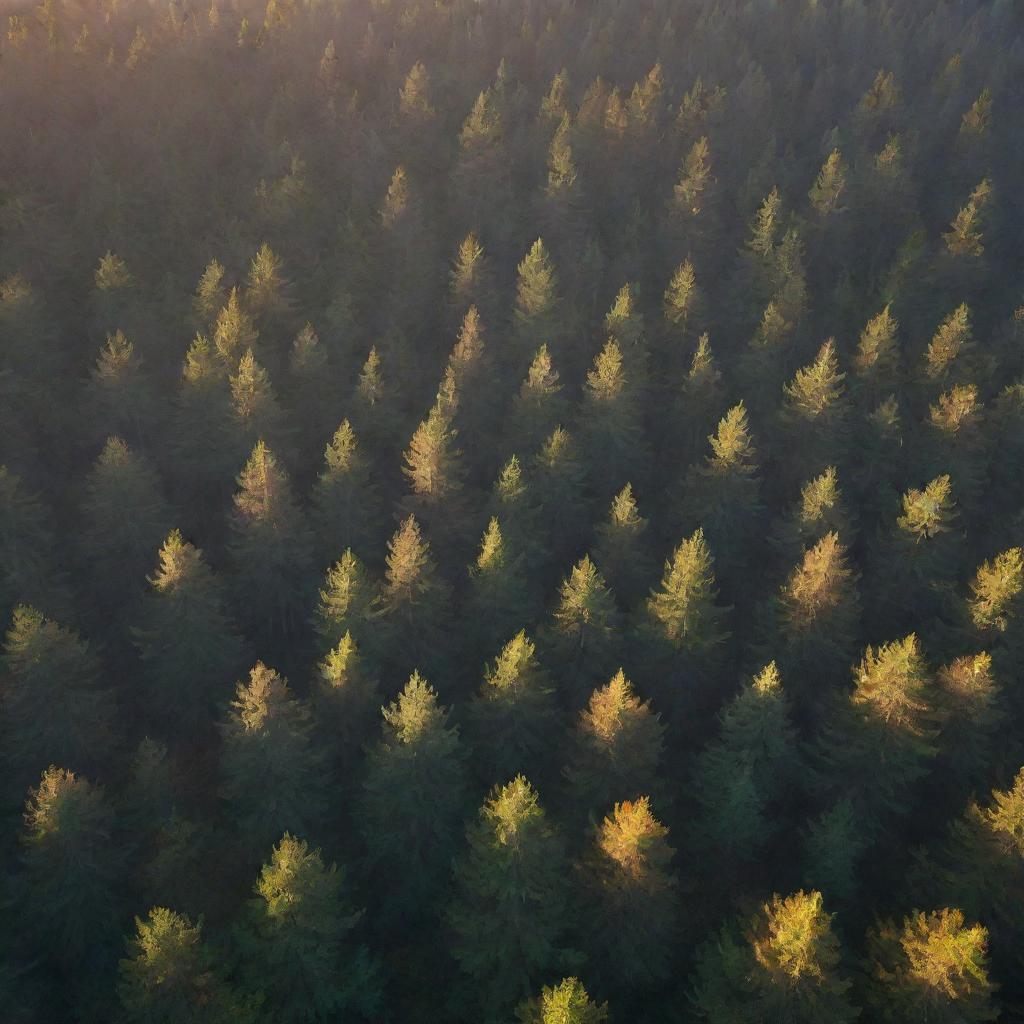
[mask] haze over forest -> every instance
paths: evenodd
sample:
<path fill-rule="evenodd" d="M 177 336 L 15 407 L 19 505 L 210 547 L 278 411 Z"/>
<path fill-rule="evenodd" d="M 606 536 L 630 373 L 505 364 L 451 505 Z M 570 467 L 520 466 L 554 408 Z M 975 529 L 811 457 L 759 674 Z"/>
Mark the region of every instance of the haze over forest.
<path fill-rule="evenodd" d="M 1003 0 L 50 0 L 3 5 L 0 78 L 0 1018 L 7 1024 L 960 1024 L 1024 1019 L 1024 5 Z"/>

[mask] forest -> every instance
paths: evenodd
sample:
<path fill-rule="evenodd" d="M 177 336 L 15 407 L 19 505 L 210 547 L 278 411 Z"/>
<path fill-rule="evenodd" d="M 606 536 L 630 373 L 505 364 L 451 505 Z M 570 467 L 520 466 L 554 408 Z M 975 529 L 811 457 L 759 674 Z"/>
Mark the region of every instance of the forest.
<path fill-rule="evenodd" d="M 0 1019 L 15 1024 L 965 1024 L 1024 1020 L 1024 3 L 992 0 L 7 0 L 0 28 Z"/>

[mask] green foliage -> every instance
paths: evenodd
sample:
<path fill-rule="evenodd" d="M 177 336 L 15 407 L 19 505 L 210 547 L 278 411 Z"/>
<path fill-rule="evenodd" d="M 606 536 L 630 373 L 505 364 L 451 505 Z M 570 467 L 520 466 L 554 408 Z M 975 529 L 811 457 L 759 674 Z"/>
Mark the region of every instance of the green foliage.
<path fill-rule="evenodd" d="M 237 480 L 238 490 L 235 495 L 229 548 L 237 608 L 244 609 L 244 620 L 250 628 L 258 628 L 277 636 L 285 636 L 293 630 L 304 608 L 309 577 L 312 544 L 303 513 L 294 496 L 288 476 L 266 444 L 259 439 Z"/>
<path fill-rule="evenodd" d="M 285 831 L 316 833 L 325 811 L 327 788 L 322 753 L 313 743 L 313 723 L 308 707 L 293 694 L 286 680 L 259 661 L 246 680 L 236 684 L 236 697 L 222 726 L 223 741 L 221 793 L 247 858 L 267 847 Z"/>
<path fill-rule="evenodd" d="M 325 866 L 319 850 L 311 850 L 306 842 L 285 833 L 259 875 L 238 940 L 247 987 L 260 997 L 260 1012 L 263 1019 L 292 1022 L 334 1021 L 351 1009 L 367 1013 L 375 1012 L 379 1001 L 379 981 L 375 968 L 364 950 L 354 948 L 350 934 L 362 915 L 350 909 L 344 878 L 335 865 Z"/>
<path fill-rule="evenodd" d="M 120 962 L 119 993 L 123 1020 L 128 1024 L 175 1024 L 186 1019 L 201 1024 L 244 1024 L 255 1020 L 253 1006 L 236 998 L 227 985 L 214 953 L 201 939 L 202 921 L 194 924 L 187 917 L 162 907 L 154 907 L 144 919 L 136 918 L 136 933 L 128 943 L 128 956 Z"/>
<path fill-rule="evenodd" d="M 618 802 L 660 789 L 658 777 L 664 750 L 665 727 L 648 702 L 640 700 L 620 668 L 607 685 L 594 690 L 586 707 L 580 712 L 570 740 L 567 764 L 564 772 L 574 804 L 582 814 L 597 814 Z"/>
<path fill-rule="evenodd" d="M 855 1020 L 859 1011 L 851 1005 L 847 994 L 852 984 L 840 971 L 841 949 L 831 927 L 832 915 L 824 910 L 821 893 L 801 891 L 785 899 L 776 894 L 747 925 L 741 937 L 733 929 L 725 929 L 717 939 L 707 942 L 698 952 L 692 997 L 698 1017 L 713 1024 L 779 1019 L 799 1024 L 812 1024 L 826 1019 L 847 1022 Z"/>
<path fill-rule="evenodd" d="M 562 842 L 549 823 L 533 787 L 521 774 L 505 785 L 495 787 L 480 810 L 478 820 L 467 828 L 468 850 L 456 865 L 456 895 L 448 916 L 455 935 L 453 953 L 470 984 L 467 1001 L 475 1008 L 477 1019 L 488 1021 L 504 1020 L 513 1007 L 535 989 L 536 978 L 575 958 L 562 946 L 566 902 L 565 859 Z"/>
<path fill-rule="evenodd" d="M 358 820 L 375 878 L 386 884 L 385 914 L 397 925 L 404 917 L 430 913 L 443 887 L 455 848 L 457 827 L 464 809 L 465 781 L 462 752 L 457 727 L 449 724 L 449 711 L 439 704 L 436 693 L 415 671 L 396 701 L 383 708 L 382 739 L 368 754 Z"/>
<path fill-rule="evenodd" d="M 133 637 L 142 662 L 149 706 L 158 721 L 173 723 L 178 737 L 188 739 L 210 722 L 213 713 L 228 697 L 228 683 L 243 666 L 245 650 L 225 603 L 222 587 L 198 549 L 184 539 L 179 531 L 173 529 L 159 551 L 159 562 L 139 612 Z"/>
<path fill-rule="evenodd" d="M 59 762 L 89 768 L 107 761 L 114 738 L 114 698 L 103 678 L 99 659 L 90 644 L 70 629 L 64 628 L 29 606 L 16 606 L 3 648 L 3 748 L 8 770 L 18 781 L 18 790 L 42 767 Z"/>
<path fill-rule="evenodd" d="M 544 987 L 540 997 L 523 1004 L 516 1012 L 522 1024 L 605 1024 L 609 1019 L 606 1004 L 597 1004 L 591 1000 L 581 982 L 575 978 L 565 978 L 556 986 Z"/>
<path fill-rule="evenodd" d="M 882 923 L 869 934 L 872 1002 L 878 1006 L 881 1020 L 925 1019 L 938 1022 L 979 1022 L 998 1019 L 999 1011 L 993 1000 L 993 987 L 988 976 L 987 929 L 980 924 L 966 925 L 963 913 L 957 909 L 945 908 L 933 913 L 916 912 L 905 918 L 901 927 L 890 921 Z"/>
<path fill-rule="evenodd" d="M 486 765 L 485 778 L 506 778 L 528 770 L 536 777 L 541 777 L 550 758 L 558 716 L 551 683 L 537 661 L 535 645 L 521 629 L 502 649 L 500 654 L 486 666 L 483 684 L 469 711 L 474 740 L 481 761 Z"/>

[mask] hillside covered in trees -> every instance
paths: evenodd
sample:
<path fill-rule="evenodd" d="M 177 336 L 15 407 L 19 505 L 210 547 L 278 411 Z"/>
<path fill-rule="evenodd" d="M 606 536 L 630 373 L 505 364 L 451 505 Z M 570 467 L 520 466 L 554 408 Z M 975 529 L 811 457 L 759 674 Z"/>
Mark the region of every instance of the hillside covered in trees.
<path fill-rule="evenodd" d="M 0 68 L 0 1014 L 5 1024 L 918 1024 L 1024 1021 L 1024 8 L 1013 0 L 49 0 L 5 6 Z"/>

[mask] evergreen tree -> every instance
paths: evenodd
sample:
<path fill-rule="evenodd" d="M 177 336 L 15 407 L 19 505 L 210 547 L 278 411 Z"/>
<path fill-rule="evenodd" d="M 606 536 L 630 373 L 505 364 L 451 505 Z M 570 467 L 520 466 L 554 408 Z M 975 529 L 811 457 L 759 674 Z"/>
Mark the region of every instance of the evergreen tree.
<path fill-rule="evenodd" d="M 109 335 L 90 373 L 88 389 L 89 412 L 102 432 L 98 440 L 110 433 L 116 433 L 129 438 L 136 444 L 144 443 L 151 433 L 155 416 L 155 400 L 151 386 L 143 369 L 144 361 L 120 329 Z"/>
<path fill-rule="evenodd" d="M 747 562 L 751 534 L 761 511 L 755 449 L 750 434 L 745 406 L 741 403 L 732 408 L 719 423 L 717 431 L 708 438 L 713 452 L 700 464 L 696 464 L 687 472 L 682 491 L 683 518 L 703 530 L 715 555 L 718 576 L 730 584 L 739 583 Z M 736 593 L 738 588 L 730 586 L 730 593 Z"/>
<path fill-rule="evenodd" d="M 949 255 L 956 257 L 980 257 L 985 249 L 982 219 L 985 209 L 991 201 L 992 185 L 990 179 L 985 179 L 974 188 L 965 206 L 961 208 L 952 223 L 949 231 L 942 235 Z"/>
<path fill-rule="evenodd" d="M 426 419 L 422 421 L 413 436 L 405 453 L 403 470 L 410 483 L 412 494 L 406 503 L 410 510 L 438 528 L 451 529 L 452 503 L 462 486 L 461 452 L 454 447 L 457 431 L 453 429 L 450 414 L 439 400 L 432 407 Z"/>
<path fill-rule="evenodd" d="M 170 513 L 162 497 L 159 479 L 144 457 L 132 451 L 120 438 L 113 437 L 108 439 L 87 480 L 82 510 L 84 527 L 81 538 L 81 549 L 90 571 L 92 590 L 103 609 L 108 612 L 123 603 L 126 597 L 143 589 L 152 554 L 170 528 Z"/>
<path fill-rule="evenodd" d="M 313 696 L 315 715 L 322 747 L 333 751 L 337 778 L 347 777 L 371 733 L 380 705 L 379 683 L 367 667 L 350 630 L 346 632 L 336 646 L 330 650 L 317 666 Z"/>
<path fill-rule="evenodd" d="M 448 619 L 450 591 L 447 584 L 440 576 L 430 552 L 430 544 L 423 539 L 417 520 L 411 514 L 402 523 L 388 544 L 385 578 L 376 602 L 376 611 L 385 632 L 381 639 L 381 661 L 394 676 L 413 669 L 418 664 L 443 669 L 445 658 L 444 633 Z"/>
<path fill-rule="evenodd" d="M 62 613 L 70 607 L 70 598 L 58 566 L 56 543 L 49 512 L 35 494 L 31 493 L 17 474 L 0 464 L 0 614 L 6 623 L 17 603 L 32 602 L 51 613 Z"/>
<path fill-rule="evenodd" d="M 602 976 L 622 985 L 645 987 L 666 977 L 670 971 L 675 917 L 678 912 L 676 892 L 677 882 L 670 866 L 674 851 L 667 843 L 668 829 L 653 815 L 647 796 L 618 803 L 596 831 L 593 847 L 584 858 L 582 883 L 585 947 L 591 961 L 600 969 Z"/>
<path fill-rule="evenodd" d="M 583 492 L 585 475 L 575 440 L 567 430 L 559 426 L 551 433 L 533 459 L 531 489 L 537 497 L 539 511 L 550 539 L 550 559 L 557 564 L 578 554 L 579 539 L 587 511 Z"/>
<path fill-rule="evenodd" d="M 577 695 L 587 692 L 599 678 L 606 677 L 616 656 L 620 618 L 613 595 L 599 570 L 587 555 L 578 562 L 560 587 L 560 601 L 545 635 L 550 664 L 562 681 L 566 695 Z"/>
<path fill-rule="evenodd" d="M 107 761 L 115 744 L 113 695 L 102 683 L 100 661 L 88 642 L 29 606 L 17 606 L 6 635 L 2 665 L 3 749 L 10 781 L 18 792 L 41 767 L 58 762 L 90 769 Z"/>
<path fill-rule="evenodd" d="M 470 722 L 479 760 L 486 768 L 482 775 L 487 779 L 507 777 L 528 770 L 536 777 L 545 778 L 553 747 L 554 733 L 558 720 L 551 682 L 537 662 L 535 645 L 521 629 L 502 649 L 500 654 L 485 667 L 484 681 L 470 708 Z"/>
<path fill-rule="evenodd" d="M 848 168 L 838 149 L 834 149 L 824 163 L 809 194 L 812 207 L 819 216 L 824 217 L 841 211 L 841 199 L 846 189 Z"/>
<path fill-rule="evenodd" d="M 257 851 L 270 845 L 274 837 L 290 830 L 309 832 L 318 830 L 326 809 L 326 782 L 321 753 L 313 743 L 313 722 L 308 707 L 291 692 L 286 680 L 258 661 L 246 681 L 237 682 L 236 697 L 222 726 L 223 740 L 221 795 L 225 801 L 246 859 L 259 855 Z"/>
<path fill-rule="evenodd" d="M 226 302 L 217 315 L 213 337 L 214 346 L 224 365 L 228 367 L 236 366 L 243 354 L 254 346 L 259 336 L 253 321 L 244 308 L 237 288 L 232 288 Z"/>
<path fill-rule="evenodd" d="M 64 977 L 75 977 L 84 985 L 97 982 L 92 973 L 102 974 L 115 963 L 120 909 L 116 883 L 123 866 L 123 855 L 112 835 L 114 815 L 102 788 L 67 770 L 51 766 L 43 772 L 38 787 L 30 789 L 25 807 L 22 856 L 24 876 L 24 905 L 19 908 L 19 926 L 37 954 L 55 965 Z"/>
<path fill-rule="evenodd" d="M 468 980 L 466 999 L 479 1021 L 503 1021 L 514 1006 L 530 994 L 539 976 L 577 958 L 561 945 L 565 926 L 565 856 L 562 844 L 529 782 L 521 774 L 505 785 L 495 787 L 480 810 L 478 820 L 467 828 L 468 850 L 456 866 L 456 896 L 448 917 L 455 934 L 454 954 Z"/>
<path fill-rule="evenodd" d="M 259 440 L 237 480 L 239 490 L 235 493 L 229 552 L 232 564 L 237 608 L 244 609 L 244 621 L 251 630 L 258 629 L 277 637 L 287 636 L 295 629 L 305 603 L 311 559 L 311 538 L 301 509 L 294 498 L 288 477 L 269 448 Z"/>
<path fill-rule="evenodd" d="M 364 642 L 369 640 L 367 624 L 371 616 L 374 594 L 363 565 L 356 555 L 348 548 L 337 563 L 328 570 L 323 587 L 319 592 L 319 601 L 313 625 L 319 635 L 321 650 L 330 651 L 353 629 Z"/>
<path fill-rule="evenodd" d="M 970 309 L 966 304 L 962 304 L 942 322 L 929 344 L 925 356 L 924 376 L 929 386 L 943 386 L 953 382 L 950 377 L 954 374 L 960 376 L 971 371 L 973 341 Z"/>
<path fill-rule="evenodd" d="M 849 902 L 855 898 L 857 891 L 857 869 L 859 860 L 870 842 L 859 821 L 852 802 L 844 797 L 810 823 L 806 833 L 803 858 L 805 879 L 836 902 Z"/>
<path fill-rule="evenodd" d="M 848 1022 L 855 1020 L 859 1012 L 847 998 L 851 983 L 840 971 L 841 948 L 831 926 L 832 915 L 824 910 L 821 893 L 801 891 L 785 899 L 776 894 L 748 924 L 742 935 L 728 927 L 698 950 L 692 997 L 697 1016 L 713 1024 L 724 1024 L 728 1021 L 786 1020 L 795 1024 L 813 1024 L 825 1020 Z"/>
<path fill-rule="evenodd" d="M 227 299 L 224 289 L 224 280 L 225 268 L 217 259 L 211 259 L 207 264 L 197 285 L 192 304 L 194 315 L 201 330 L 209 331 L 213 327 L 217 314 L 225 304 Z"/>
<path fill-rule="evenodd" d="M 596 528 L 597 542 L 595 557 L 598 563 L 604 567 L 605 573 L 616 594 L 627 608 L 635 605 L 645 590 L 653 570 L 653 563 L 642 540 L 649 521 L 639 515 L 631 484 L 627 483 L 612 501 L 608 518 Z"/>
<path fill-rule="evenodd" d="M 380 502 L 371 472 L 371 467 L 349 421 L 344 419 L 324 451 L 324 465 L 313 488 L 313 519 L 321 555 L 330 558 L 336 557 L 338 552 L 355 550 L 367 555 L 378 539 L 376 525 L 380 512 Z"/>
<path fill-rule="evenodd" d="M 202 920 L 195 924 L 186 917 L 163 907 L 154 907 L 145 919 L 135 918 L 136 933 L 128 944 L 128 957 L 121 960 L 118 990 L 123 1020 L 128 1024 L 174 1024 L 186 1020 L 200 1024 L 247 1024 L 256 1020 L 253 1005 L 238 999 L 227 985 L 214 952 L 201 940 Z"/>
<path fill-rule="evenodd" d="M 510 446 L 522 451 L 528 451 L 536 449 L 564 417 L 567 411 L 567 404 L 561 393 L 562 389 L 559 372 L 554 368 L 547 344 L 542 344 L 537 351 L 512 405 L 507 432 L 507 440 Z"/>
<path fill-rule="evenodd" d="M 940 1022 L 979 1022 L 998 1019 L 999 1011 L 993 1000 L 994 988 L 988 977 L 987 929 L 979 924 L 967 925 L 961 910 L 945 908 L 931 913 L 917 912 L 905 918 L 901 927 L 890 921 L 883 922 L 869 934 L 871 984 L 868 993 L 882 1020 L 919 1019 Z"/>
<path fill-rule="evenodd" d="M 267 372 L 255 359 L 252 348 L 247 348 L 241 358 L 236 374 L 229 377 L 233 425 L 238 438 L 238 448 L 241 458 L 260 438 L 266 438 L 280 449 L 288 437 L 284 427 L 284 415 L 270 382 Z"/>
<path fill-rule="evenodd" d="M 147 691 L 147 705 L 158 722 L 166 723 L 177 737 L 186 741 L 196 739 L 210 723 L 212 714 L 227 698 L 229 682 L 242 669 L 246 650 L 226 609 L 222 587 L 203 558 L 202 552 L 183 539 L 179 531 L 173 529 L 159 551 L 159 565 L 150 580 L 150 590 L 144 598 L 133 633 L 142 664 Z"/>
<path fill-rule="evenodd" d="M 575 978 L 565 978 L 556 986 L 544 987 L 539 998 L 527 1001 L 518 1008 L 517 1015 L 523 1024 L 607 1024 L 609 1018 L 606 1004 L 597 1004 L 591 1000 L 581 982 Z"/>
<path fill-rule="evenodd" d="M 930 681 L 916 635 L 911 634 L 902 640 L 867 649 L 854 674 L 855 688 L 827 728 L 821 747 L 826 779 L 834 786 L 846 784 L 856 809 L 876 826 L 906 813 L 912 804 L 913 788 L 928 772 L 934 754 L 935 714 Z"/>
<path fill-rule="evenodd" d="M 693 790 L 701 810 L 695 825 L 695 840 L 700 850 L 718 850 L 737 861 L 749 864 L 762 852 L 778 827 L 786 801 L 791 800 L 801 769 L 789 708 L 774 661 L 765 667 L 724 709 L 720 717 L 720 734 L 696 759 Z"/>
<path fill-rule="evenodd" d="M 370 1015 L 378 1009 L 380 993 L 376 968 L 365 949 L 354 947 L 350 935 L 362 914 L 352 911 L 347 898 L 345 880 L 335 864 L 325 867 L 319 850 L 310 850 L 307 843 L 287 833 L 273 849 L 270 862 L 264 864 L 255 886 L 255 898 L 250 901 L 238 938 L 246 987 L 261 999 L 260 1012 L 264 1019 L 287 1022 L 337 1021 L 339 1015 L 353 1011 Z"/>
<path fill-rule="evenodd" d="M 535 602 L 525 577 L 522 554 L 513 551 L 505 538 L 497 517 L 492 517 L 482 539 L 479 555 L 469 569 L 471 591 L 467 598 L 466 607 L 469 621 L 478 637 L 478 648 L 491 651 L 531 618 Z"/>
<path fill-rule="evenodd" d="M 649 457 L 644 441 L 640 409 L 637 403 L 637 394 L 625 371 L 621 349 L 614 338 L 610 338 L 595 359 L 593 369 L 587 374 L 582 413 L 582 429 L 593 486 L 603 496 L 610 496 L 618 485 L 631 474 L 642 478 L 645 474 Z"/>
<path fill-rule="evenodd" d="M 521 353 L 528 346 L 540 342 L 556 345 L 561 340 L 562 328 L 558 279 L 550 257 L 542 239 L 537 239 L 518 267 L 517 296 L 514 310 L 515 328 Z"/>
<path fill-rule="evenodd" d="M 449 725 L 449 711 L 438 703 L 437 694 L 416 671 L 394 703 L 383 708 L 382 739 L 368 754 L 357 821 L 363 837 L 373 877 L 384 884 L 381 911 L 389 925 L 404 927 L 405 920 L 431 916 L 442 896 L 456 841 L 456 830 L 464 809 L 465 775 L 457 726 Z"/>
<path fill-rule="evenodd" d="M 877 400 L 898 383 L 900 370 L 899 321 L 892 315 L 890 303 L 880 313 L 869 321 L 861 333 L 853 360 L 853 368 L 858 394 Z"/>
<path fill-rule="evenodd" d="M 677 267 L 663 295 L 663 317 L 674 340 L 686 340 L 689 327 L 700 307 L 701 293 L 697 283 L 694 267 L 691 261 L 687 259 Z"/>

